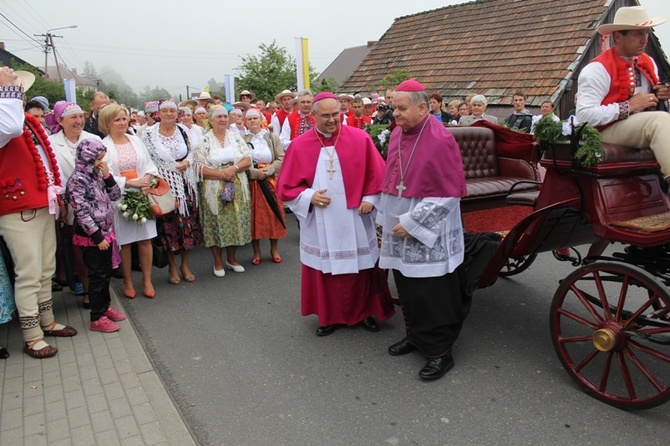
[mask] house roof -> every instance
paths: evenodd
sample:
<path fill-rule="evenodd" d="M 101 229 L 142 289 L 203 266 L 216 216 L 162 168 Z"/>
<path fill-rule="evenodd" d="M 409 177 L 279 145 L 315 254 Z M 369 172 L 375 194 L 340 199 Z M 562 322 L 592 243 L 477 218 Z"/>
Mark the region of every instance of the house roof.
<path fill-rule="evenodd" d="M 479 0 L 456 5 L 398 18 L 340 89 L 345 92 L 378 90 L 378 81 L 392 70 L 408 70 L 411 76 L 421 82 L 429 92 L 438 91 L 448 100 L 463 97 L 473 92 L 485 95 L 490 104 L 511 104 L 511 93 L 521 88 L 528 96 L 529 105 L 540 105 L 543 100 L 551 99 L 561 85 L 568 82 L 595 34 L 595 29 L 605 17 L 612 0 Z"/>
<path fill-rule="evenodd" d="M 96 88 L 96 83 L 78 74 L 76 68 L 69 68 L 63 64 L 59 64 L 60 68 L 60 79 L 66 79 L 75 80 L 75 86 L 80 87 Z M 58 68 L 55 66 L 47 66 L 47 73 L 48 77 L 52 80 L 59 80 L 59 75 Z"/>
<path fill-rule="evenodd" d="M 11 66 L 13 60 L 17 63 L 23 65 L 27 65 L 34 66 L 27 62 L 21 58 L 10 52 L 5 49 L 3 44 L 0 48 L 0 62 L 1 66 Z M 34 67 L 41 73 L 43 74 L 44 72 L 38 68 Z"/>
<path fill-rule="evenodd" d="M 338 84 L 342 84 L 354 71 L 369 53 L 376 42 L 368 42 L 368 44 L 344 49 L 330 65 L 318 76 L 317 81 L 326 80 L 333 78 Z"/>

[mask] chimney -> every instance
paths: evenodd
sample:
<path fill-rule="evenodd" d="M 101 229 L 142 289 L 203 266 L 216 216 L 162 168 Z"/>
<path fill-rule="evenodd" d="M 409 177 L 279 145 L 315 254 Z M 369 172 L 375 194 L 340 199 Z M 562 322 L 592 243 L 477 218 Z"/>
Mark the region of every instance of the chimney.
<path fill-rule="evenodd" d="M 5 44 L 4 42 L 0 42 L 0 48 L 1 50 L 5 50 Z"/>

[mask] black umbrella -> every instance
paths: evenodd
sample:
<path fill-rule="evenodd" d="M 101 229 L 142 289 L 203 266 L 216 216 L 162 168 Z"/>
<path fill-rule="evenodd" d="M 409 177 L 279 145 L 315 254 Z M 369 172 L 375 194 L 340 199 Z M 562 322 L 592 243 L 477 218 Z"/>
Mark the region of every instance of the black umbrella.
<path fill-rule="evenodd" d="M 271 190 L 269 185 L 266 179 L 258 179 L 257 182 L 266 201 L 271 209 L 273 213 L 284 228 L 286 227 L 282 214 L 274 195 Z M 250 142 L 246 142 L 252 151 L 254 148 L 253 144 Z M 255 162 L 253 162 L 253 167 L 258 169 L 258 164 Z"/>

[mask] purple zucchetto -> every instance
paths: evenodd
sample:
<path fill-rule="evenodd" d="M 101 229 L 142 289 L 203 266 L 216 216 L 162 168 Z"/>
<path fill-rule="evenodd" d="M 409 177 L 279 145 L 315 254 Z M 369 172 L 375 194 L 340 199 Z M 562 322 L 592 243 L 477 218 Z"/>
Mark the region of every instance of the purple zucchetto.
<path fill-rule="evenodd" d="M 338 100 L 338 98 L 334 93 L 330 92 L 321 92 L 314 97 L 312 103 L 316 103 L 321 100 L 328 99 L 333 99 Z"/>
<path fill-rule="evenodd" d="M 426 91 L 423 85 L 414 79 L 410 79 L 402 82 L 398 85 L 395 91 L 404 91 L 408 92 L 421 91 Z"/>

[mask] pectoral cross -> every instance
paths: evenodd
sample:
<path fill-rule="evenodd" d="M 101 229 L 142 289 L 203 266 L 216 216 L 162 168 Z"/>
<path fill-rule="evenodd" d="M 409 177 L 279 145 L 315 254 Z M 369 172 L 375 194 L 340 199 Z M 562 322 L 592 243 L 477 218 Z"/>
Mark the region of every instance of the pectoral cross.
<path fill-rule="evenodd" d="M 396 188 L 398 191 L 398 198 L 402 198 L 402 192 L 408 188 L 404 186 L 404 182 L 402 180 L 396 187 Z"/>
<path fill-rule="evenodd" d="M 327 172 L 329 172 L 329 179 L 333 180 L 333 173 L 337 171 L 335 170 L 334 165 L 334 160 L 331 158 L 329 162 L 329 169 L 327 169 Z"/>

